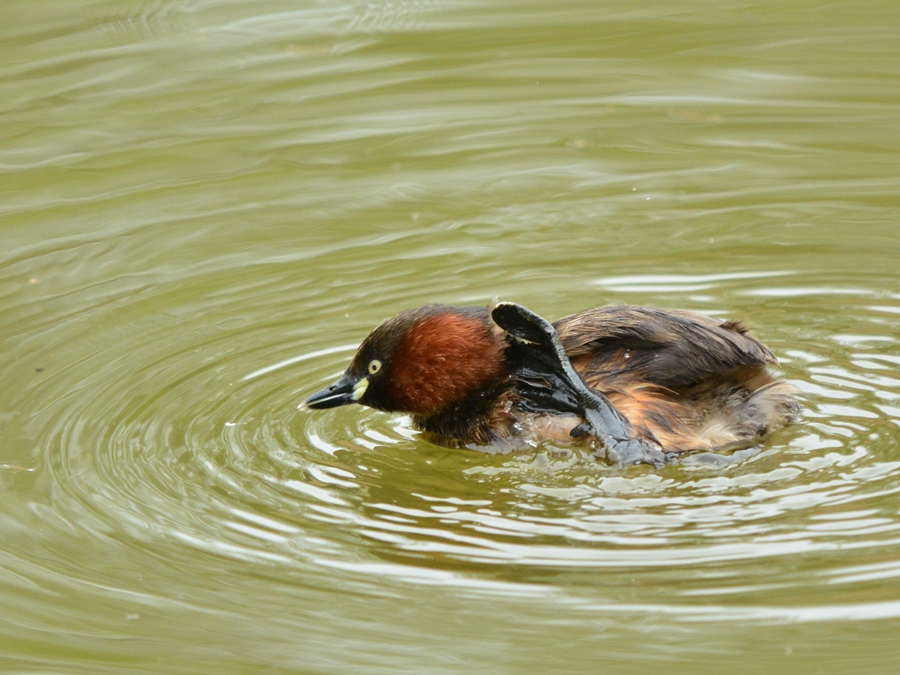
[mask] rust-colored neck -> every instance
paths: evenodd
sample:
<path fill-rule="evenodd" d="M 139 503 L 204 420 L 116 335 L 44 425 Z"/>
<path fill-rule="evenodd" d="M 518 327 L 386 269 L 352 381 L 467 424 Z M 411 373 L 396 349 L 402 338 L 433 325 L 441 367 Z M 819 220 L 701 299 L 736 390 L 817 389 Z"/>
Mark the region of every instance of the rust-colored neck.
<path fill-rule="evenodd" d="M 487 316 L 470 315 L 449 311 L 420 318 L 412 324 L 399 344 L 391 360 L 391 375 L 386 394 L 397 409 L 426 417 L 433 415 L 486 389 L 496 390 L 497 383 L 505 381 L 507 375 L 503 360 L 505 341 L 493 333 Z"/>

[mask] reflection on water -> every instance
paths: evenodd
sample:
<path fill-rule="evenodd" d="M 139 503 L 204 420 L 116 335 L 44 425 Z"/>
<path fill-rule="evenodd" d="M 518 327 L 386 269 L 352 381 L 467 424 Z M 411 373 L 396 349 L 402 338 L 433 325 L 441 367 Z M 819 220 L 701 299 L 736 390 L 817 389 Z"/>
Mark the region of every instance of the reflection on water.
<path fill-rule="evenodd" d="M 738 672 L 827 671 L 851 657 L 858 672 L 890 672 L 900 611 L 900 374 L 900 279 L 897 272 L 896 47 L 893 5 L 806 7 L 657 5 L 369 3 L 334 7 L 236 1 L 67 4 L 47 0 L 0 9 L 0 175 L 0 285 L 4 386 L 0 411 L 0 598 L 0 660 L 6 670 L 62 672 L 351 672 L 580 672 L 602 660 L 634 673 L 665 660 L 675 672 L 718 672 L 724 655 Z M 784 376 L 805 393 L 801 421 L 722 463 L 698 455 L 662 469 L 609 467 L 577 449 L 542 447 L 532 454 L 490 455 L 429 445 L 404 417 L 353 407 L 310 413 L 295 408 L 306 395 L 333 380 L 368 329 L 402 309 L 432 302 L 487 305 L 495 296 L 523 303 L 551 319 L 606 302 L 645 304 L 746 320 L 780 358 Z"/>

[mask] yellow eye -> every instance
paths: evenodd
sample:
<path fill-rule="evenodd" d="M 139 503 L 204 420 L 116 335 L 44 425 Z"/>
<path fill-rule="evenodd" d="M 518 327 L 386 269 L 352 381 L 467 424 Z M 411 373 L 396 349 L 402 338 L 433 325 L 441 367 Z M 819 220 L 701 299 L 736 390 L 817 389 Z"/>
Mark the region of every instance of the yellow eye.
<path fill-rule="evenodd" d="M 370 375 L 374 375 L 380 371 L 382 367 L 382 363 L 378 359 L 374 359 L 368 363 L 368 371 Z"/>

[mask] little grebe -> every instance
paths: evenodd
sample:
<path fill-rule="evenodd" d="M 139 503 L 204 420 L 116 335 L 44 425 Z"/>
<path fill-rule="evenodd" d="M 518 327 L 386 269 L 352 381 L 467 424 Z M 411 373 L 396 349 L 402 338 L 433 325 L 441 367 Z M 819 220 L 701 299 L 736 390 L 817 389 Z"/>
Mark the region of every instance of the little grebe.
<path fill-rule="evenodd" d="M 417 428 L 469 445 L 511 444 L 544 440 L 561 441 L 577 437 L 596 438 L 613 461 L 622 464 L 644 462 L 660 466 L 666 458 L 689 450 L 715 450 L 748 443 L 784 425 L 799 410 L 794 387 L 773 377 L 766 366 L 778 363 L 772 352 L 736 321 L 724 322 L 696 313 L 627 306 L 597 307 L 550 323 L 520 305 L 503 302 L 491 308 L 432 305 L 403 312 L 377 327 L 362 343 L 345 373 L 331 386 L 309 397 L 301 406 L 319 410 L 355 402 L 385 411 L 410 413 Z"/>

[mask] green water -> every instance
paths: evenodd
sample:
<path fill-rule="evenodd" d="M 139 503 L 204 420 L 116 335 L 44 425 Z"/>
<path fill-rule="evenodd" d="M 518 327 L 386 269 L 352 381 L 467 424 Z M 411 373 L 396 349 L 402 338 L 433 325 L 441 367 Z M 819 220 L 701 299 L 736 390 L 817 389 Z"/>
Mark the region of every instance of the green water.
<path fill-rule="evenodd" d="M 15 0 L 0 5 L 0 671 L 6 673 L 749 673 L 891 673 L 900 669 L 900 42 L 896 2 L 570 2 L 378 2 Z M 300 413 L 295 405 L 341 372 L 358 341 L 378 322 L 405 308 L 432 302 L 489 303 L 495 296 L 519 302 L 552 319 L 595 305 L 620 302 L 689 309 L 747 321 L 781 359 L 784 376 L 805 391 L 803 420 L 766 441 L 757 455 L 721 469 L 701 464 L 615 470 L 577 453 L 498 456 L 435 447 L 420 439 L 406 418 L 355 408 Z"/>

